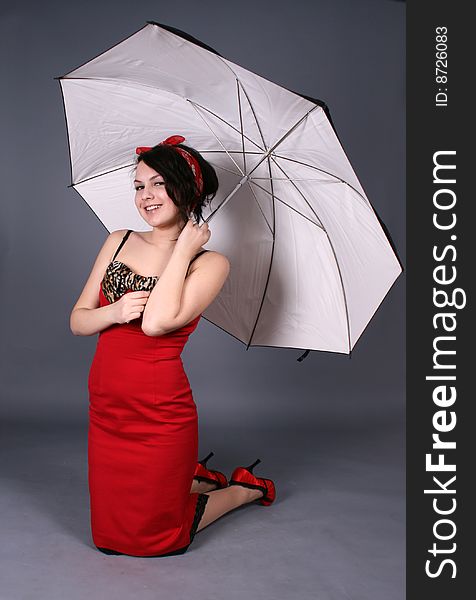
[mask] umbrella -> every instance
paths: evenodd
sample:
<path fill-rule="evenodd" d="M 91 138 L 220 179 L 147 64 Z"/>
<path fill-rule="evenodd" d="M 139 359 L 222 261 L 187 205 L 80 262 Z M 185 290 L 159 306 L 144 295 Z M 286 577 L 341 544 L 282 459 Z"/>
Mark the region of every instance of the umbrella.
<path fill-rule="evenodd" d="M 150 229 L 135 210 L 131 171 L 136 146 L 152 146 L 171 135 L 180 134 L 215 167 L 219 180 L 219 192 L 203 213 L 213 232 L 207 247 L 225 254 L 231 263 L 230 274 L 216 300 L 202 313 L 205 318 L 249 346 L 267 346 L 306 349 L 300 360 L 312 350 L 349 354 L 403 268 L 341 145 L 324 102 L 293 92 L 233 63 L 187 33 L 150 20 L 145 26 L 113 47 L 58 79 L 62 93 L 68 134 L 71 166 L 71 184 L 109 231 L 125 228 L 141 231 Z"/>

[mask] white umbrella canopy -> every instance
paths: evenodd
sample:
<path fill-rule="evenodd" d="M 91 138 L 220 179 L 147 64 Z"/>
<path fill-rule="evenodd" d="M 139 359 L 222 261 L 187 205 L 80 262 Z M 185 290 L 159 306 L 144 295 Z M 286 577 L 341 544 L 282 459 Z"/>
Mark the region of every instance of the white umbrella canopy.
<path fill-rule="evenodd" d="M 228 256 L 232 269 L 217 299 L 204 311 L 203 316 L 248 346 L 275 346 L 349 354 L 401 271 L 401 265 L 339 141 L 323 102 L 296 94 L 220 56 L 217 52 L 181 31 L 150 21 L 142 29 L 93 59 L 58 79 L 62 90 L 70 149 L 72 187 L 77 190 L 109 231 L 126 228 L 142 231 L 151 229 L 139 216 L 134 203 L 133 169 L 136 146 L 152 146 L 171 135 L 180 134 L 214 166 L 220 183 L 216 197 L 202 212 L 213 233 L 206 247 Z"/>

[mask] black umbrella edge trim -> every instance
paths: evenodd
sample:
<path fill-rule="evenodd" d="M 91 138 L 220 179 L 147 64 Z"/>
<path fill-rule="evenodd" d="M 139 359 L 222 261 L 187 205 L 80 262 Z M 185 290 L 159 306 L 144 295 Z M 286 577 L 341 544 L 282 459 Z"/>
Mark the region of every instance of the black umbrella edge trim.
<path fill-rule="evenodd" d="M 251 344 L 249 345 L 245 342 L 230 332 L 206 317 L 203 313 L 201 318 L 206 320 L 213 325 L 229 335 L 238 341 L 242 344 L 246 346 L 245 350 L 255 347 L 272 348 L 281 349 L 285 348 L 293 350 L 300 350 L 304 349 L 300 347 L 288 346 L 279 346 L 264 344 Z M 324 350 L 317 350 L 318 352 L 330 354 L 335 354 L 346 355 L 350 353 L 344 352 Z M 307 356 L 307 353 L 312 349 L 309 349 L 304 352 Z"/>
<path fill-rule="evenodd" d="M 206 44 L 197 38 L 186 32 L 177 28 L 154 21 L 148 19 L 147 24 L 158 26 L 188 41 L 219 56 L 219 57 L 224 58 L 219 52 L 210 46 Z"/>

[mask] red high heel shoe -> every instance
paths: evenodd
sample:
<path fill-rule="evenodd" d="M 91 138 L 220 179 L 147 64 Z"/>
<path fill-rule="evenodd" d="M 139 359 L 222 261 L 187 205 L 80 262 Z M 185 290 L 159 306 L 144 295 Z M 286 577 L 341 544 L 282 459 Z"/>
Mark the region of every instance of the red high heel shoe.
<path fill-rule="evenodd" d="M 214 470 L 210 470 L 206 468 L 206 464 L 209 458 L 210 458 L 215 454 L 211 451 L 206 457 L 197 463 L 194 476 L 193 478 L 199 481 L 205 481 L 217 485 L 217 489 L 224 488 L 228 486 L 228 482 L 226 476 L 221 472 Z"/>
<path fill-rule="evenodd" d="M 229 485 L 241 485 L 250 488 L 263 490 L 263 497 L 258 498 L 255 502 L 263 505 L 268 506 L 276 499 L 276 492 L 274 482 L 270 479 L 260 478 L 253 475 L 252 470 L 261 460 L 257 459 L 253 464 L 247 467 L 236 467 L 231 476 L 229 481 Z"/>

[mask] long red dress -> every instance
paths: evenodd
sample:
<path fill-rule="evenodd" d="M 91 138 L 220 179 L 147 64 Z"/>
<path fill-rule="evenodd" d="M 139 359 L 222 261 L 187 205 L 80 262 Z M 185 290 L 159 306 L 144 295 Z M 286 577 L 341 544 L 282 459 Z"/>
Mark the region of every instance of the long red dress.
<path fill-rule="evenodd" d="M 180 329 L 156 337 L 148 336 L 141 329 L 142 316 L 126 324 L 114 324 L 99 333 L 94 357 L 89 372 L 88 476 L 92 538 L 96 547 L 107 554 L 124 554 L 144 557 L 183 554 L 192 542 L 209 496 L 202 493 L 189 493 L 198 457 L 198 416 L 190 385 L 182 364 L 181 353 L 189 336 L 196 328 L 200 319 L 199 315 Z M 105 306 L 129 291 L 153 289 L 158 277 L 147 277 L 133 273 L 127 265 L 114 259 L 132 231 L 128 230 L 107 269 L 99 290 L 99 306 Z"/>

